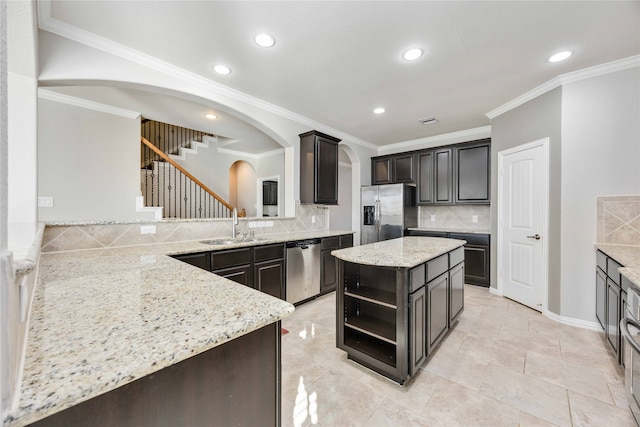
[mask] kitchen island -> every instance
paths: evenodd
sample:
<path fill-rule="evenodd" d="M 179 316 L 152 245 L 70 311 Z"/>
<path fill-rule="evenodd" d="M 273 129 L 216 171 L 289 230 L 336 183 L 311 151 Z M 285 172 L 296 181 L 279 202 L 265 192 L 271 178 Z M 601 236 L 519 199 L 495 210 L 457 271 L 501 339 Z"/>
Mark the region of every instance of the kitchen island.
<path fill-rule="evenodd" d="M 332 255 L 339 259 L 339 275 L 341 279 L 336 292 L 337 319 L 336 324 L 336 346 L 347 352 L 349 358 L 401 384 L 409 380 L 432 354 L 463 311 L 464 301 L 464 240 L 426 237 L 405 237 L 334 251 Z"/>

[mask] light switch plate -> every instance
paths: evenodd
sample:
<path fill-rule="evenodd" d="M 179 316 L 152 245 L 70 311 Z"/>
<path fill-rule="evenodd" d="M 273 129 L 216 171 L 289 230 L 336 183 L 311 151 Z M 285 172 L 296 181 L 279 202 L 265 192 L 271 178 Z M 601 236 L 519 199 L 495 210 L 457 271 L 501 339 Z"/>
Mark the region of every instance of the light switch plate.
<path fill-rule="evenodd" d="M 145 226 L 141 226 L 140 229 L 141 234 L 155 234 L 156 232 L 156 226 L 154 225 L 149 225 Z"/>
<path fill-rule="evenodd" d="M 53 197 L 47 196 L 39 196 L 38 199 L 38 207 L 53 207 Z"/>

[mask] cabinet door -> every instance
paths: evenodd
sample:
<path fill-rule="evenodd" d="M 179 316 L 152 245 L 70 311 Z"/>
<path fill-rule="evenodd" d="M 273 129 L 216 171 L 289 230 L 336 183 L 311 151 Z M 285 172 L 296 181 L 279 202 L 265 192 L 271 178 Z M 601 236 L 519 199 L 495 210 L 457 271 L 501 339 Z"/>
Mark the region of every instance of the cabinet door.
<path fill-rule="evenodd" d="M 434 202 L 433 192 L 434 190 L 434 181 L 433 177 L 434 171 L 434 162 L 433 160 L 434 156 L 432 151 L 418 154 L 418 189 L 417 187 L 418 195 L 418 204 L 430 204 Z"/>
<path fill-rule="evenodd" d="M 607 321 L 605 331 L 605 335 L 617 358 L 618 356 L 620 337 L 619 330 L 620 308 L 620 288 L 611 279 L 607 278 L 607 311 L 606 315 Z"/>
<path fill-rule="evenodd" d="M 625 369 L 626 358 L 625 360 L 626 352 L 626 345 L 628 345 L 625 340 L 621 335 L 620 340 L 619 362 Z M 625 309 L 627 302 L 627 293 L 623 289 L 620 295 L 620 315 L 619 313 L 620 318 L 618 322 L 619 326 L 620 322 L 625 315 Z"/>
<path fill-rule="evenodd" d="M 214 270 L 213 273 L 228 279 L 247 286 L 253 287 L 251 265 L 244 265 L 218 270 Z"/>
<path fill-rule="evenodd" d="M 392 161 L 391 157 L 387 157 L 383 158 L 377 158 L 372 160 L 372 185 L 387 184 L 392 183 Z"/>
<path fill-rule="evenodd" d="M 395 156 L 393 163 L 393 183 L 410 183 L 415 182 L 414 163 L 414 155 L 402 155 L 400 156 Z"/>
<path fill-rule="evenodd" d="M 315 189 L 315 203 L 333 205 L 337 204 L 338 196 L 338 143 L 322 137 L 317 137 L 316 148 Z"/>
<path fill-rule="evenodd" d="M 426 287 L 423 286 L 409 296 L 410 317 L 409 324 L 410 349 L 409 372 L 412 377 L 417 371 L 426 358 L 426 312 Z"/>
<path fill-rule="evenodd" d="M 449 149 L 436 150 L 434 153 L 434 182 L 435 186 L 434 191 L 435 203 L 447 204 L 453 202 L 452 193 L 453 187 L 452 182 L 453 172 L 452 151 L 449 147 Z"/>
<path fill-rule="evenodd" d="M 490 185 L 490 170 L 489 166 L 490 158 L 490 146 L 487 142 L 482 144 L 472 144 L 468 146 L 460 147 L 455 149 L 456 179 L 455 203 L 490 203 L 489 191 Z"/>
<path fill-rule="evenodd" d="M 606 310 L 607 304 L 606 300 L 607 292 L 606 276 L 603 271 L 596 267 L 596 317 L 600 324 L 604 331 L 605 330 L 606 320 Z"/>
<path fill-rule="evenodd" d="M 450 280 L 449 309 L 449 328 L 454 323 L 463 312 L 464 304 L 464 294 L 465 262 L 463 262 L 449 270 Z"/>
<path fill-rule="evenodd" d="M 324 293 L 332 291 L 336 289 L 337 281 L 337 259 L 331 255 L 331 250 L 325 250 L 321 252 L 321 293 Z"/>
<path fill-rule="evenodd" d="M 276 261 L 271 261 L 260 263 L 256 263 L 254 266 L 254 286 L 257 290 L 281 299 L 284 299 L 284 283 L 285 279 L 284 260 L 280 260 Z"/>
<path fill-rule="evenodd" d="M 427 354 L 431 354 L 437 345 L 447 332 L 448 328 L 448 301 L 447 297 L 449 285 L 449 274 L 445 273 L 427 284 L 427 345 L 428 349 Z"/>

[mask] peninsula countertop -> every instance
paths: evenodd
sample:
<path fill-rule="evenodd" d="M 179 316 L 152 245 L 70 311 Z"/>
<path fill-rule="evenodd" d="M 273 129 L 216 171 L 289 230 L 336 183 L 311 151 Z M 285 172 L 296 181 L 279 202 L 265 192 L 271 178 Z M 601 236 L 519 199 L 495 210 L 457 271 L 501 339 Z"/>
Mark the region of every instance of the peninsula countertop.
<path fill-rule="evenodd" d="M 44 253 L 40 257 L 38 283 L 33 302 L 20 399 L 17 409 L 5 416 L 4 426 L 18 426 L 28 424 L 174 364 L 286 317 L 295 310 L 291 304 L 167 256 L 172 255 L 288 241 L 314 237 L 327 237 L 351 232 L 321 231 L 265 236 L 256 242 L 210 245 L 198 241 L 145 245 L 117 248 Z"/>
<path fill-rule="evenodd" d="M 457 239 L 409 236 L 348 248 L 331 251 L 332 255 L 344 261 L 365 265 L 388 267 L 410 268 L 446 253 L 464 245 L 466 241 Z"/>

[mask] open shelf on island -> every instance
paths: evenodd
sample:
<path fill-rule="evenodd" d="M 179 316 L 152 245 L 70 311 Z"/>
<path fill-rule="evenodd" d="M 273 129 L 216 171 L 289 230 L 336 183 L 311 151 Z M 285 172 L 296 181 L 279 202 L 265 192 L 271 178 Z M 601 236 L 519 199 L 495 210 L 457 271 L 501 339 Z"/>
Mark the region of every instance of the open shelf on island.
<path fill-rule="evenodd" d="M 385 341 L 376 338 L 353 329 L 345 329 L 345 339 L 344 344 L 369 356 L 391 367 L 396 368 L 396 346 Z"/>
<path fill-rule="evenodd" d="M 396 329 L 395 324 L 387 322 L 382 322 L 377 318 L 365 315 L 360 315 L 358 316 L 350 316 L 345 322 L 345 326 L 359 331 L 366 334 L 387 342 L 393 345 L 396 345 Z"/>
<path fill-rule="evenodd" d="M 367 286 L 361 286 L 359 287 L 346 288 L 349 290 L 345 290 L 345 295 L 361 299 L 388 307 L 393 309 L 397 308 L 396 301 L 396 296 L 395 292 Z"/>

